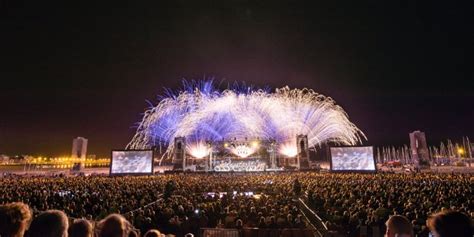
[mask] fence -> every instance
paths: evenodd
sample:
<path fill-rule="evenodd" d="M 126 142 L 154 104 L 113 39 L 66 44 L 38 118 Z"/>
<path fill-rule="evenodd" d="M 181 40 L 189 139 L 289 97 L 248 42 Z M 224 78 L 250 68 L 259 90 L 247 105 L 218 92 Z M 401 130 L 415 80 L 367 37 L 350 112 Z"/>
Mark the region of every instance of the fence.
<path fill-rule="evenodd" d="M 134 213 L 140 211 L 140 210 L 144 210 L 148 208 L 153 206 L 154 205 L 163 201 L 163 197 L 162 199 L 163 194 L 159 194 L 158 197 L 159 198 L 155 201 L 147 204 L 141 207 L 136 209 L 123 214 L 123 216 L 128 217 L 133 216 Z"/>
<path fill-rule="evenodd" d="M 201 229 L 201 237 L 279 237 L 277 236 L 284 237 L 314 237 L 315 232 L 311 229 L 274 229 L 254 228 L 232 229 L 208 228 Z"/>
<path fill-rule="evenodd" d="M 317 236 L 327 236 L 328 232 L 328 229 L 321 218 L 312 210 L 307 205 L 301 198 L 298 198 L 298 207 L 300 211 L 310 223 L 312 225 L 316 232 Z"/>

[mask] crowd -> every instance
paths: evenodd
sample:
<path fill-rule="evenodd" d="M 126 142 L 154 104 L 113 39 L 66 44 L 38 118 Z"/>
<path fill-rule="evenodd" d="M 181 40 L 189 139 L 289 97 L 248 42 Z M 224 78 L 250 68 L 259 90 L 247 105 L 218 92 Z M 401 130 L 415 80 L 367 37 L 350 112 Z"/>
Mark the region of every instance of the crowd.
<path fill-rule="evenodd" d="M 22 202 L 29 205 L 33 213 L 39 213 L 45 210 L 58 209 L 73 218 L 84 218 L 93 222 L 97 222 L 111 213 L 119 213 L 126 217 L 142 234 L 155 227 L 162 232 L 179 236 L 189 233 L 199 234 L 199 228 L 244 228 L 248 227 L 269 228 L 306 228 L 306 224 L 303 219 L 291 196 L 285 195 L 292 190 L 281 185 L 287 182 L 278 182 L 273 185 L 273 181 L 269 180 L 274 175 L 191 174 L 187 173 L 137 177 L 57 177 L 53 178 L 41 177 L 24 178 L 18 177 L 0 179 L 0 203 Z"/>
<path fill-rule="evenodd" d="M 309 179 L 303 179 L 307 192 L 308 202 L 326 222 L 328 228 L 345 233 L 349 236 L 358 236 L 362 231 L 370 236 L 372 230 L 378 230 L 382 233 L 385 228 L 385 223 L 390 215 L 402 215 L 408 218 L 413 226 L 415 234 L 419 236 L 428 236 L 429 230 L 426 223 L 430 215 L 440 211 L 450 210 L 462 212 L 474 219 L 474 176 L 467 174 L 444 174 L 414 173 L 410 174 L 327 174 L 323 176 L 316 174 Z"/>
<path fill-rule="evenodd" d="M 312 172 L 292 172 L 288 173 L 270 173 L 234 174 L 229 173 L 209 174 L 186 173 L 136 177 L 16 177 L 0 179 L 0 236 L 23 236 L 22 230 L 26 230 L 26 236 L 66 236 L 60 235 L 38 234 L 53 229 L 69 232 L 69 236 L 93 236 L 89 235 L 75 235 L 79 233 L 93 233 L 98 236 L 160 236 L 160 233 L 182 236 L 188 233 L 199 235 L 201 228 L 221 228 L 244 229 L 248 228 L 271 229 L 307 229 L 309 225 L 298 208 L 298 197 L 304 200 L 323 220 L 328 228 L 345 236 L 373 236 L 372 227 L 377 227 L 381 233 L 398 231 L 399 219 L 406 220 L 413 233 L 419 236 L 428 236 L 429 231 L 441 233 L 445 222 L 429 216 L 441 211 L 444 216 L 452 216 L 448 210 L 457 211 L 469 221 L 474 217 L 473 188 L 474 179 L 473 175 L 431 174 L 322 174 Z M 20 235 L 10 234 L 16 230 L 20 230 Z"/>

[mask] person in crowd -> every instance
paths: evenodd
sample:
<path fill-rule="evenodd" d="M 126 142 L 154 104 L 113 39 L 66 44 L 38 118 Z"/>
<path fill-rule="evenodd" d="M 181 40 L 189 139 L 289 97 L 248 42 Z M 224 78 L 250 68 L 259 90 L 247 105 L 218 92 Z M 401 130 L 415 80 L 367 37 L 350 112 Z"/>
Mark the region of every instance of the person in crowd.
<path fill-rule="evenodd" d="M 151 229 L 149 230 L 145 233 L 143 237 L 164 237 L 163 233 L 162 235 L 161 232 L 155 229 Z"/>
<path fill-rule="evenodd" d="M 132 229 L 131 225 L 122 215 L 116 214 L 111 214 L 99 222 L 97 226 L 98 232 L 98 237 L 128 237 Z"/>
<path fill-rule="evenodd" d="M 11 203 L 10 204 L 0 205 L 0 237 L 23 237 L 26 230 L 30 221 L 32 216 L 31 211 L 28 205 L 19 202 Z"/>
<path fill-rule="evenodd" d="M 450 236 L 463 237 L 472 237 L 474 233 L 473 232 L 472 220 L 466 215 L 460 212 L 456 211 L 449 210 L 445 210 L 437 213 L 430 217 L 427 221 L 427 225 L 433 236 L 438 237 L 446 237 Z"/>
<path fill-rule="evenodd" d="M 128 236 L 129 237 L 140 237 L 139 231 L 137 230 L 133 230 L 133 229 L 129 231 Z"/>
<path fill-rule="evenodd" d="M 386 230 L 385 237 L 414 237 L 414 233 L 412 224 L 410 222 L 406 217 L 399 215 L 393 215 L 387 220 L 386 225 Z"/>
<path fill-rule="evenodd" d="M 237 219 L 235 224 L 235 228 L 238 229 L 242 229 L 243 227 L 243 221 L 241 219 Z"/>
<path fill-rule="evenodd" d="M 261 216 L 258 224 L 258 228 L 266 228 L 265 217 L 262 216 L 262 218 Z"/>
<path fill-rule="evenodd" d="M 73 221 L 73 222 L 69 227 L 68 234 L 69 232 L 69 237 L 93 237 L 93 227 L 91 223 L 87 220 L 83 219 L 77 219 Z"/>
<path fill-rule="evenodd" d="M 43 212 L 34 218 L 28 230 L 28 237 L 68 237 L 68 218 L 64 212 L 59 210 L 49 210 Z"/>

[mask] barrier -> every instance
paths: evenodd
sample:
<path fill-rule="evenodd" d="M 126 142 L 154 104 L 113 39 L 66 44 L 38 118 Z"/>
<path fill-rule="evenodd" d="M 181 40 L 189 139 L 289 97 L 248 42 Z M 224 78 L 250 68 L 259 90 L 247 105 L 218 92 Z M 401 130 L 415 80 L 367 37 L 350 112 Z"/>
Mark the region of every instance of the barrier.
<path fill-rule="evenodd" d="M 228 229 L 210 228 L 203 228 L 202 230 L 201 228 L 202 235 L 200 236 L 205 237 L 240 237 L 239 232 L 239 230 L 235 229 Z"/>
<path fill-rule="evenodd" d="M 298 207 L 301 212 L 314 228 L 318 236 L 323 237 L 323 236 L 327 236 L 328 232 L 328 229 L 321 218 L 312 210 L 307 205 L 301 198 L 298 198 Z"/>
<path fill-rule="evenodd" d="M 163 201 L 163 197 L 162 199 L 163 194 L 159 194 L 158 197 L 159 198 L 155 201 L 147 204 L 141 207 L 128 212 L 123 214 L 123 216 L 128 217 L 129 217 L 135 213 L 136 212 L 141 211 L 139 210 L 144 210 L 149 207 L 154 205 L 155 204 L 160 202 Z"/>
<path fill-rule="evenodd" d="M 273 237 L 277 236 L 284 237 L 312 237 L 316 236 L 314 230 L 310 229 L 297 229 L 293 228 L 277 229 L 255 228 L 232 229 L 212 228 L 201 228 L 201 236 L 204 237 Z"/>

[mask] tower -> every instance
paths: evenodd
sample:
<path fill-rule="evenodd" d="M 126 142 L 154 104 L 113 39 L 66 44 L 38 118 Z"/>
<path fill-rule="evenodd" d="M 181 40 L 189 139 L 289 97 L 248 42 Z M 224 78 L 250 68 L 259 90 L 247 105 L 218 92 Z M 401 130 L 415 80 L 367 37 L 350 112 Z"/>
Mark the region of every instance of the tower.
<path fill-rule="evenodd" d="M 412 157 L 415 167 L 420 168 L 429 168 L 430 164 L 429 161 L 430 157 L 429 156 L 429 152 L 426 140 L 425 133 L 419 131 L 415 131 L 409 134 Z"/>
<path fill-rule="evenodd" d="M 297 168 L 300 169 L 308 169 L 309 167 L 309 156 L 308 139 L 307 135 L 298 135 L 296 140 L 297 144 Z"/>
<path fill-rule="evenodd" d="M 185 155 L 186 157 L 185 151 L 186 149 L 185 148 L 186 146 L 185 137 L 175 137 L 174 142 L 174 152 L 173 156 L 172 161 L 173 166 L 176 168 L 182 167 L 183 171 L 184 170 L 185 164 Z"/>
<path fill-rule="evenodd" d="M 78 137 L 74 139 L 73 140 L 72 147 L 72 151 L 71 158 L 74 159 L 80 159 L 80 168 L 81 170 L 84 166 L 85 160 L 87 153 L 87 151 L 88 139 L 82 137 Z"/>
<path fill-rule="evenodd" d="M 72 149 L 72 153 L 71 157 L 77 159 L 86 159 L 87 149 L 88 140 L 82 137 L 78 137 L 74 139 L 73 140 Z"/>

